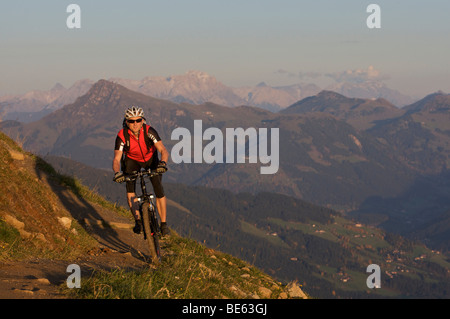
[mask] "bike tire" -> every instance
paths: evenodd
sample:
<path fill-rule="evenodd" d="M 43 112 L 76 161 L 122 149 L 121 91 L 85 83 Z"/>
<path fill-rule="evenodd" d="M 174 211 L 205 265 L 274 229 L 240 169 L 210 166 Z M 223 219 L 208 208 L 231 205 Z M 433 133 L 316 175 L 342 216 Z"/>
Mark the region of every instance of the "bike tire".
<path fill-rule="evenodd" d="M 154 209 L 150 209 L 149 212 L 150 222 L 151 220 L 150 226 L 153 236 L 155 248 L 159 259 L 159 261 L 161 257 L 160 254 L 161 253 L 159 240 L 160 238 L 160 234 L 161 234 L 156 214 L 157 214 L 156 207 L 157 206 L 153 203 L 152 207 Z"/>
<path fill-rule="evenodd" d="M 152 210 L 149 203 L 145 202 L 142 207 L 142 217 L 145 235 L 146 235 L 146 239 L 152 260 L 152 262 L 156 264 L 160 262 L 160 253 L 159 240 L 158 235 L 156 231 L 156 227 L 153 226 L 152 219 Z"/>

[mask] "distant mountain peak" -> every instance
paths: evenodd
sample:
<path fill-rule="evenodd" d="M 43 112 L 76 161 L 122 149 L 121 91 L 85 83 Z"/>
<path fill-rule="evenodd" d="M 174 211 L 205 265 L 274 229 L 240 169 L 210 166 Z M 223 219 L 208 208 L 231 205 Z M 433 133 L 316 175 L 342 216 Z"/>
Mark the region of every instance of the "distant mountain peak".
<path fill-rule="evenodd" d="M 119 89 L 120 88 L 125 88 L 120 84 L 116 83 L 116 82 L 103 79 L 101 79 L 94 83 L 91 88 L 88 92 L 100 92 L 98 91 L 110 92 L 110 93 Z"/>
<path fill-rule="evenodd" d="M 59 83 L 56 83 L 52 89 L 50 91 L 54 92 L 57 91 L 62 91 L 67 89 L 62 85 L 62 84 L 58 82 Z"/>
<path fill-rule="evenodd" d="M 408 114 L 412 113 L 425 111 L 428 112 L 440 110 L 450 110 L 450 94 L 447 94 L 441 91 L 439 91 L 428 95 L 422 99 L 410 105 L 404 107 Z"/>
<path fill-rule="evenodd" d="M 214 78 L 214 77 L 205 72 L 196 70 L 190 70 L 186 72 L 185 76 L 195 77 L 199 79 L 210 79 Z"/>
<path fill-rule="evenodd" d="M 308 97 L 299 101 L 280 112 L 286 114 L 293 113 L 302 114 L 318 112 L 328 114 L 345 121 L 358 129 L 364 130 L 374 125 L 374 121 L 384 120 L 396 117 L 404 112 L 388 101 L 382 98 L 375 99 L 375 98 L 366 99 L 362 98 L 350 98 L 330 90 L 323 90 L 316 95 Z"/>
<path fill-rule="evenodd" d="M 92 85 L 92 86 L 86 94 L 80 98 L 85 100 L 83 104 L 84 106 L 89 105 L 97 105 L 117 102 L 121 95 L 120 88 L 125 88 L 118 84 L 107 80 L 101 79 Z"/>
<path fill-rule="evenodd" d="M 323 90 L 317 94 L 317 97 L 326 98 L 336 98 L 343 99 L 341 98 L 349 99 L 349 98 L 343 95 L 333 91 L 327 90 Z"/>

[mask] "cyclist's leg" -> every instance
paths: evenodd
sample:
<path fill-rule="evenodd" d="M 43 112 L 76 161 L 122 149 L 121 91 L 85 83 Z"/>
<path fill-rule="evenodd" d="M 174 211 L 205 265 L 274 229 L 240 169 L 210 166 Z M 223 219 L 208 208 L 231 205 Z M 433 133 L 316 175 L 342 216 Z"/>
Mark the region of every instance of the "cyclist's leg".
<path fill-rule="evenodd" d="M 166 209 L 167 205 L 166 202 L 166 198 L 165 196 L 161 198 L 156 197 L 156 202 L 157 210 L 158 210 L 161 222 L 162 223 L 166 223 Z"/>
<path fill-rule="evenodd" d="M 139 220 L 140 222 L 139 207 L 139 202 L 138 202 L 135 190 L 136 188 L 136 181 L 131 181 L 133 182 L 126 182 L 127 201 L 131 212 L 133 217 L 135 218 L 136 224 Z M 141 168 L 139 162 L 137 162 L 126 157 L 125 160 L 125 174 L 130 174 L 135 171 L 137 171 Z"/>
<path fill-rule="evenodd" d="M 151 181 L 156 198 L 156 205 L 160 216 L 161 222 L 166 222 L 166 202 L 165 198 L 164 189 L 162 185 L 162 175 L 151 177 L 150 181 Z M 157 166 L 158 166 L 159 160 L 157 152 L 155 152 L 150 160 L 146 164 L 146 169 L 150 168 L 152 170 L 156 170 Z"/>
<path fill-rule="evenodd" d="M 151 178 L 151 182 L 155 193 L 156 199 L 156 204 L 158 212 L 160 217 L 161 225 L 161 230 L 165 236 L 168 232 L 166 223 L 167 213 L 167 203 L 162 182 L 162 174 Z M 149 162 L 147 162 L 149 168 L 153 170 L 157 168 L 159 160 L 156 153 Z"/>
<path fill-rule="evenodd" d="M 167 215 L 167 205 L 166 196 L 165 196 L 163 187 L 161 181 L 162 176 L 160 175 L 151 179 L 152 184 L 155 191 L 156 199 L 156 206 L 160 217 L 161 225 L 161 234 L 164 236 L 169 234 L 169 232 L 166 221 Z"/>
<path fill-rule="evenodd" d="M 127 201 L 131 212 L 133 216 L 136 220 L 138 220 L 140 219 L 139 210 L 139 204 L 135 193 L 133 192 L 128 192 L 128 189 L 127 192 Z"/>

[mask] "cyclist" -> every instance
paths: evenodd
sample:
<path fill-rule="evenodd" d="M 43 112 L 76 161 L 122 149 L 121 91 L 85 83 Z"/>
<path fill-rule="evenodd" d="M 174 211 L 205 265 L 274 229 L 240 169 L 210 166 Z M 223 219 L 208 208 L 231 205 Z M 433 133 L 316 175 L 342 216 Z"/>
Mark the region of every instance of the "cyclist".
<path fill-rule="evenodd" d="M 124 118 L 124 127 L 119 132 L 116 138 L 113 163 L 112 167 L 115 174 L 113 181 L 118 182 L 123 182 L 125 178 L 124 174 L 129 174 L 142 168 L 155 170 L 160 173 L 167 171 L 167 163 L 169 154 L 155 129 L 145 123 L 144 113 L 141 107 L 131 106 L 126 110 Z M 169 232 L 166 221 L 166 199 L 162 182 L 162 175 L 159 175 L 150 179 L 156 196 L 156 204 L 159 214 L 161 222 L 161 232 L 163 236 L 167 235 Z M 139 205 L 135 191 L 136 185 L 136 181 L 126 181 L 127 202 L 135 219 L 135 226 L 132 230 L 139 235 L 142 229 L 142 223 L 139 212 Z M 158 157 L 158 152 L 161 153 L 161 161 Z M 145 127 L 147 132 L 143 132 Z"/>

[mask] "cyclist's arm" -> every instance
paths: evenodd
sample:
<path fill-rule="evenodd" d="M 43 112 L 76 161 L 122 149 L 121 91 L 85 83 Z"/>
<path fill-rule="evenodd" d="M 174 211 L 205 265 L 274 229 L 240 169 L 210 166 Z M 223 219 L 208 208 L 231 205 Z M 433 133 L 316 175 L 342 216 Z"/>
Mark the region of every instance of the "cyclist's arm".
<path fill-rule="evenodd" d="M 119 150 L 115 150 L 114 153 L 114 157 L 112 165 L 112 170 L 113 168 L 114 173 L 120 172 L 121 170 L 121 163 L 122 154 L 123 152 Z"/>
<path fill-rule="evenodd" d="M 124 146 L 124 143 L 122 139 L 117 135 L 115 143 L 114 156 L 112 166 L 114 173 L 120 172 L 121 170 L 121 163 Z"/>
<path fill-rule="evenodd" d="M 164 145 L 159 135 L 156 130 L 152 127 L 150 127 L 148 131 L 148 135 L 156 148 L 161 154 L 161 161 L 167 162 L 169 158 L 169 154 Z"/>
<path fill-rule="evenodd" d="M 162 141 L 161 140 L 154 144 L 154 145 L 159 152 L 161 153 L 161 161 L 167 162 L 169 158 L 169 153 L 165 147 Z"/>

